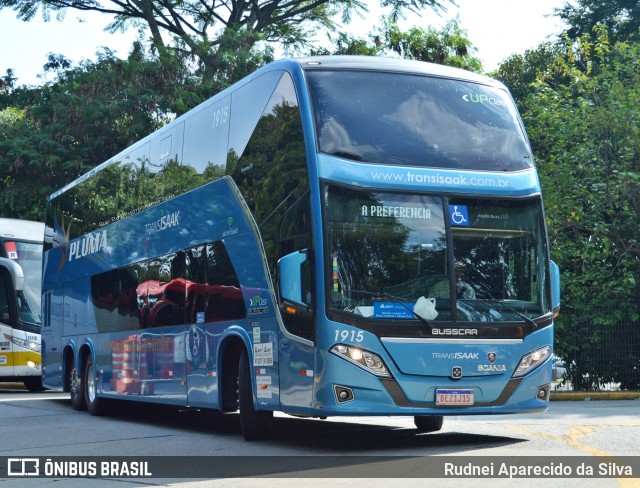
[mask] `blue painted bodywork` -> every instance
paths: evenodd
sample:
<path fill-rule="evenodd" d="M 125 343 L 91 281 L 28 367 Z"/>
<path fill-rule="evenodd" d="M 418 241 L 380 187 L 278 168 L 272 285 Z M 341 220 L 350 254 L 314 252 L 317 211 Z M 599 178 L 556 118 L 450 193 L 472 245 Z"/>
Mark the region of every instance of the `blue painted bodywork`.
<path fill-rule="evenodd" d="M 243 342 L 252 359 L 256 408 L 302 415 L 455 415 L 544 411 L 548 406 L 547 399 L 536 399 L 537 389 L 552 382 L 550 360 L 525 376 L 503 401 L 499 400 L 509 385 L 513 385 L 512 374 L 521 358 L 531 351 L 553 343 L 553 323 L 513 343 L 445 339 L 440 343 L 411 339 L 396 341 L 328 319 L 326 312 L 321 182 L 382 190 L 504 197 L 527 197 L 541 193 L 535 169 L 511 173 L 497 173 L 390 166 L 350 161 L 317 153 L 311 103 L 305 86 L 304 60 L 269 64 L 239 85 L 270 71 L 283 70 L 290 73 L 296 86 L 304 130 L 309 173 L 315 277 L 315 314 L 316 338 L 314 342 L 291 335 L 284 327 L 257 226 L 234 182 L 226 177 L 100 228 L 90 236 L 52 249 L 45 254 L 43 289 L 48 299 L 48 319 L 43 327 L 44 383 L 47 388 L 62 389 L 67 372 L 63 352 L 68 346 L 79 365 L 83 346 L 95 356 L 99 396 L 114 397 L 221 409 L 221 356 L 230 338 Z M 174 251 L 217 240 L 223 240 L 239 279 L 247 316 L 241 320 L 98 334 L 91 294 L 91 275 Z M 392 376 L 384 380 L 329 352 L 337 342 L 353 345 L 380 355 Z M 458 407 L 437 407 L 434 402 L 436 388 L 473 389 L 478 406 Z M 178 211 L 178 225 L 150 234 L 145 231 L 148 225 Z M 355 400 L 340 405 L 335 397 L 334 384 L 353 389 Z M 424 63 L 391 64 L 394 69 L 423 72 Z M 436 67 L 435 76 L 463 77 L 459 71 Z M 451 380 L 452 367 L 462 367 L 463 379 Z M 503 371 L 483 371 L 483 365 L 505 366 Z M 230 88 L 203 105 L 211 104 L 231 93 Z M 476 82 L 498 84 L 487 78 L 471 75 Z M 103 239 L 104 245 L 94 244 L 93 253 L 88 239 Z M 341 331 L 354 340 L 336 341 Z M 69 247 L 75 245 L 76 253 L 70 260 Z M 487 360 L 489 353 L 495 354 L 495 363 Z M 389 381 L 396 383 L 397 390 L 389 389 Z M 180 124 L 188 114 L 172 123 Z"/>

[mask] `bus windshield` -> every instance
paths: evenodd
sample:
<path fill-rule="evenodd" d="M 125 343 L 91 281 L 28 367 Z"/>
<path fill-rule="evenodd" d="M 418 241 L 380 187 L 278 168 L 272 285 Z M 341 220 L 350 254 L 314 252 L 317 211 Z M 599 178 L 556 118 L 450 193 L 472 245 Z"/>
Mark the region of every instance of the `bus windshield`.
<path fill-rule="evenodd" d="M 519 200 L 452 198 L 437 196 L 361 191 L 328 186 L 325 192 L 328 251 L 327 276 L 330 295 L 329 308 L 374 319 L 416 319 L 413 310 L 419 298 L 424 297 L 432 308 L 427 319 L 436 321 L 517 322 L 537 317 L 549 311 L 546 260 L 547 253 L 540 199 Z"/>
<path fill-rule="evenodd" d="M 4 243 L 7 256 L 21 266 L 24 274 L 24 289 L 17 294 L 18 304 L 18 312 L 20 320 L 27 323 L 40 326 L 41 322 L 41 289 L 42 267 L 42 245 L 40 244 L 15 241 L 8 241 Z"/>
<path fill-rule="evenodd" d="M 394 73 L 350 71 L 309 70 L 307 74 L 309 88 L 315 111 L 315 120 L 320 152 L 356 161 L 429 167 L 499 171 L 516 171 L 533 167 L 533 160 L 514 105 L 507 92 L 494 87 L 449 79 Z"/>

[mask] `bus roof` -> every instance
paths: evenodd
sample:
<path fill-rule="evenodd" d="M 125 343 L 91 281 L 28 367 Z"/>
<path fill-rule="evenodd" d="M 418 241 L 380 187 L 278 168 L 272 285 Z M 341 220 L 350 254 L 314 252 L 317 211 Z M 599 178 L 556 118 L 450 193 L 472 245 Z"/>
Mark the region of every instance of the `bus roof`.
<path fill-rule="evenodd" d="M 10 239 L 18 241 L 26 241 L 43 242 L 44 236 L 44 223 L 10 218 L 0 218 L 0 239 Z"/>
<path fill-rule="evenodd" d="M 322 69 L 331 69 L 377 71 L 412 74 L 445 78 L 482 84 L 492 86 L 506 90 L 505 85 L 499 81 L 489 77 L 458 68 L 420 61 L 387 57 L 339 55 L 337 56 L 319 56 L 300 58 L 287 58 L 271 62 L 248 75 L 234 84 L 228 87 L 176 119 L 121 151 L 51 194 L 48 198 L 48 202 L 59 195 L 74 187 L 94 174 L 109 166 L 128 152 L 137 147 L 141 146 L 160 133 L 181 122 L 195 113 L 254 79 L 270 71 L 278 70 L 299 71 Z"/>
<path fill-rule="evenodd" d="M 337 69 L 383 71 L 412 74 L 419 74 L 474 82 L 504 88 L 501 82 L 492 78 L 469 71 L 458 68 L 420 61 L 386 57 L 362 56 L 319 56 L 313 57 L 294 59 L 300 65 L 303 70 L 322 69 Z"/>

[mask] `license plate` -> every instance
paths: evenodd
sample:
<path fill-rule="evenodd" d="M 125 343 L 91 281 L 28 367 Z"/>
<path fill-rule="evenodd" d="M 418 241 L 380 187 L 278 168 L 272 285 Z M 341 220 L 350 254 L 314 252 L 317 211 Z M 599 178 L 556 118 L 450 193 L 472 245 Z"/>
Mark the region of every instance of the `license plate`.
<path fill-rule="evenodd" d="M 452 406 L 461 405 L 466 406 L 474 404 L 474 393 L 472 389 L 436 389 L 436 405 L 445 405 Z"/>

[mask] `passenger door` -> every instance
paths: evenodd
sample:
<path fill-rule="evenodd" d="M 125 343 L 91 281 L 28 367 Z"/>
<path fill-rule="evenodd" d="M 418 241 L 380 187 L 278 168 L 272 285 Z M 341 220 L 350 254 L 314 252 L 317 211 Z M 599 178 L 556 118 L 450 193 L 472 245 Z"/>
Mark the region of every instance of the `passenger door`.
<path fill-rule="evenodd" d="M 315 370 L 315 343 L 316 336 L 315 321 L 313 257 L 309 204 L 309 194 L 301 198 L 283 215 L 278 232 L 278 246 L 280 285 L 278 298 L 282 317 L 287 334 L 283 334 L 279 342 L 280 386 L 280 397 L 283 411 L 303 414 L 313 406 L 313 393 Z M 299 295 L 293 299 L 286 288 L 293 285 Z"/>
<path fill-rule="evenodd" d="M 0 377 L 10 377 L 14 376 L 13 356 L 13 344 L 12 340 L 13 334 L 13 324 L 11 308 L 11 300 L 13 285 L 10 275 L 4 267 L 0 266 Z"/>

